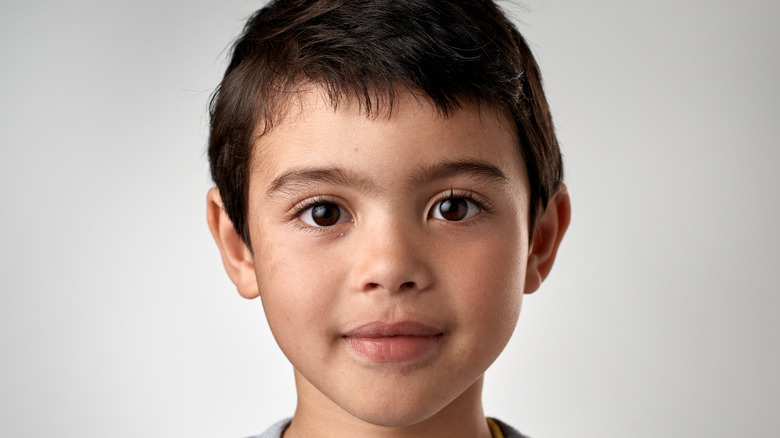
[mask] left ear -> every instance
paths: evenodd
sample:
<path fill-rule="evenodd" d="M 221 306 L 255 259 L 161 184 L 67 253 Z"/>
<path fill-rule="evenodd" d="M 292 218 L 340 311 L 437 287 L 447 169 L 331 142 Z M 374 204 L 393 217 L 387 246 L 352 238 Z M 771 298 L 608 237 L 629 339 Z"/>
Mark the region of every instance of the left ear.
<path fill-rule="evenodd" d="M 571 214 L 571 206 L 567 188 L 563 182 L 556 193 L 548 203 L 547 207 L 541 219 L 534 232 L 527 265 L 524 293 L 529 294 L 535 292 L 540 286 L 551 270 L 557 253 L 558 248 L 569 225 Z"/>

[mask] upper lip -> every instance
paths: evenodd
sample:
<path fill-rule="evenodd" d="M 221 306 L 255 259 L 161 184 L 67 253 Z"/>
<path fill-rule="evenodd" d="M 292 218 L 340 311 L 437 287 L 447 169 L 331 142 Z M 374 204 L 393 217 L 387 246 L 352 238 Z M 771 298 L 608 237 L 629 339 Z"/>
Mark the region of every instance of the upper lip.
<path fill-rule="evenodd" d="M 426 324 L 414 321 L 405 321 L 390 323 L 379 321 L 374 321 L 359 326 L 346 332 L 344 337 L 363 338 L 374 338 L 400 336 L 437 336 L 443 334 L 442 330 Z"/>

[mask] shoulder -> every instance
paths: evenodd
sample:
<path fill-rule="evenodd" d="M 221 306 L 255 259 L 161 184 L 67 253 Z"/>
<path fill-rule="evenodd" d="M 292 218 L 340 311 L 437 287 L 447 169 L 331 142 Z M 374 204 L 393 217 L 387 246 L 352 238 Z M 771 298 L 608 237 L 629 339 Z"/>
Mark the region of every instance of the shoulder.
<path fill-rule="evenodd" d="M 512 427 L 495 418 L 491 418 L 499 427 L 505 438 L 530 438 L 522 434 Z"/>
<path fill-rule="evenodd" d="M 270 427 L 264 432 L 262 434 L 253 436 L 248 438 L 281 438 L 282 434 L 289 424 L 291 420 L 289 417 L 276 423 Z"/>

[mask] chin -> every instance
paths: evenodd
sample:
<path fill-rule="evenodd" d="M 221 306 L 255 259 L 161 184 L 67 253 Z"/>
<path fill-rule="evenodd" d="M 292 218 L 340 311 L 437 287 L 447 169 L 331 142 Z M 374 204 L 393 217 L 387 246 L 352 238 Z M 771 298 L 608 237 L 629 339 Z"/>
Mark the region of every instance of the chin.
<path fill-rule="evenodd" d="M 406 392 L 402 394 L 382 394 L 374 393 L 352 406 L 342 406 L 352 415 L 360 420 L 373 425 L 390 428 L 409 427 L 425 421 L 443 411 L 457 399 L 460 393 L 453 391 L 453 387 L 449 387 L 417 394 Z"/>
<path fill-rule="evenodd" d="M 439 409 L 431 409 L 428 405 L 423 410 L 420 406 L 411 404 L 396 403 L 392 406 L 385 406 L 381 408 L 373 409 L 362 409 L 351 413 L 357 418 L 367 423 L 377 426 L 391 428 L 408 427 L 425 421 L 436 413 Z"/>

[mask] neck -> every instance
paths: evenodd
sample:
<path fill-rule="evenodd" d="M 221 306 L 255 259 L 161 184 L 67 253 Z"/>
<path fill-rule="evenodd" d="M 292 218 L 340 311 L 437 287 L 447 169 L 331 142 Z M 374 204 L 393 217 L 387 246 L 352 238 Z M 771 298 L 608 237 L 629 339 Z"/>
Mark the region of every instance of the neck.
<path fill-rule="evenodd" d="M 353 413 L 333 402 L 296 371 L 295 375 L 298 403 L 292 422 L 284 434 L 284 438 L 324 438 L 350 436 L 359 436 L 369 438 L 446 437 L 455 438 L 491 438 L 491 434 L 484 415 L 481 400 L 483 377 L 481 377 L 465 391 L 440 410 L 425 418 L 397 418 L 390 424 L 378 424 L 370 419 L 362 418 L 360 413 Z"/>

